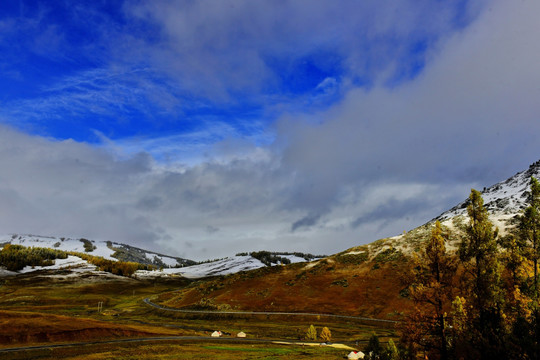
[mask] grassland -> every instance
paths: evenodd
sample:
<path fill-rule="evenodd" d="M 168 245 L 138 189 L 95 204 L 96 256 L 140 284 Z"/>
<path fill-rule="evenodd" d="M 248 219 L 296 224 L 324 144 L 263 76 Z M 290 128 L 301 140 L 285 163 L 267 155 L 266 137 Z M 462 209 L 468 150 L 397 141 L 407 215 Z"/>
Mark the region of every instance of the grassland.
<path fill-rule="evenodd" d="M 145 338 L 159 336 L 208 336 L 213 330 L 220 330 L 229 338 L 242 331 L 248 334 L 248 339 L 273 339 L 294 342 L 303 337 L 308 326 L 313 323 L 318 329 L 327 326 L 332 330 L 333 342 L 339 342 L 362 348 L 372 333 L 378 333 L 383 341 L 396 337 L 395 329 L 381 328 L 352 321 L 342 321 L 321 318 L 255 317 L 223 317 L 209 316 L 189 317 L 155 309 L 141 302 L 146 297 L 158 298 L 160 294 L 170 294 L 193 285 L 184 279 L 159 280 L 152 282 L 126 278 L 102 279 L 90 276 L 73 278 L 56 273 L 53 277 L 38 274 L 20 275 L 16 277 L 0 279 L 0 348 L 46 344 L 57 344 L 86 341 L 98 341 L 131 338 Z M 323 359 L 342 358 L 348 351 L 326 347 L 304 347 L 296 345 L 281 345 L 269 343 L 219 343 L 201 340 L 160 341 L 135 343 L 88 344 L 84 346 L 29 350 L 21 352 L 1 353 L 1 359 L 114 359 L 186 359 L 199 358 L 228 359 L 276 359 L 299 358 Z M 198 281 L 198 285 L 212 286 L 214 280 Z M 103 303 L 103 311 L 98 311 L 98 303 Z"/>
<path fill-rule="evenodd" d="M 268 360 L 275 359 L 310 359 L 321 360 L 343 358 L 346 351 L 329 347 L 290 346 L 273 344 L 218 344 L 207 342 L 184 342 L 180 343 L 172 342 L 146 342 L 142 343 L 114 344 L 102 344 L 73 348 L 63 348 L 27 351 L 23 353 L 7 353 L 1 354 L 3 360 L 43 359 L 94 360 L 109 360 L 168 359 L 228 359 L 264 359 Z"/>

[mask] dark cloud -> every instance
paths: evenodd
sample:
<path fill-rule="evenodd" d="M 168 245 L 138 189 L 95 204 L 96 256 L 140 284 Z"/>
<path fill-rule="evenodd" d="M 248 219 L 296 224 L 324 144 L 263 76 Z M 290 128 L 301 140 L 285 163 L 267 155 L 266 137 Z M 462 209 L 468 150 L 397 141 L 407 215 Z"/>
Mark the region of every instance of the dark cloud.
<path fill-rule="evenodd" d="M 291 229 L 292 232 L 296 231 L 296 230 L 304 227 L 308 228 L 317 224 L 317 223 L 321 217 L 321 215 L 319 214 L 310 214 L 296 221 L 292 224 Z"/>

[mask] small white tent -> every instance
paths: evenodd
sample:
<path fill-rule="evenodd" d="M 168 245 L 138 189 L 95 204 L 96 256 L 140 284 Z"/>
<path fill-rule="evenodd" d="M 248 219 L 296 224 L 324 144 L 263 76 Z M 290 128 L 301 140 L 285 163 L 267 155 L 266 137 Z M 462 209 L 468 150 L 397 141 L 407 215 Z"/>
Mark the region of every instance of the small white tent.
<path fill-rule="evenodd" d="M 215 331 L 210 335 L 213 337 L 221 337 L 222 334 L 221 331 Z"/>
<path fill-rule="evenodd" d="M 245 338 L 246 336 L 247 335 L 243 332 L 239 332 L 237 335 L 238 338 Z"/>

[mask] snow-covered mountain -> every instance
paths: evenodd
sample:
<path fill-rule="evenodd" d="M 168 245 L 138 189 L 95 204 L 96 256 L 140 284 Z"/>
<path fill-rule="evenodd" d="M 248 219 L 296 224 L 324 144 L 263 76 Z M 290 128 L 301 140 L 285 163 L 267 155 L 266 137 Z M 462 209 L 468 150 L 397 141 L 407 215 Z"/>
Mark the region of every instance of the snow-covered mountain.
<path fill-rule="evenodd" d="M 485 206 L 491 215 L 496 217 L 516 215 L 527 206 L 526 204 L 528 196 L 531 176 L 540 179 L 540 160 L 528 166 L 530 167 L 526 170 L 519 172 L 506 180 L 483 189 L 482 194 Z M 467 211 L 468 200 L 467 199 L 439 216 L 435 219 L 442 221 L 450 219 L 458 215 L 466 215 Z"/>
<path fill-rule="evenodd" d="M 286 263 L 305 262 L 307 258 L 315 258 L 310 255 L 298 254 L 259 252 L 249 254 L 240 254 L 222 259 L 204 262 L 199 264 L 194 261 L 165 255 L 123 244 L 107 241 L 98 241 L 85 239 L 61 238 L 32 235 L 14 235 L 0 236 L 0 250 L 4 244 L 22 245 L 28 247 L 41 247 L 73 252 L 85 253 L 111 260 L 132 261 L 156 266 L 160 269 L 152 271 L 140 270 L 133 275 L 137 278 L 149 278 L 173 276 L 182 276 L 188 278 L 199 278 L 223 275 L 260 268 L 271 265 L 278 265 Z M 39 266 L 31 267 L 29 266 L 18 272 L 23 273 L 42 270 L 68 269 L 75 274 L 83 272 L 96 272 L 96 267 L 81 258 L 70 255 L 67 260 L 57 258 L 55 265 L 43 267 Z M 0 270 L 0 276 L 15 275 L 16 273 L 4 271 Z"/>
<path fill-rule="evenodd" d="M 40 247 L 84 253 L 105 258 L 111 260 L 131 261 L 149 265 L 154 265 L 158 267 L 178 267 L 196 264 L 196 262 L 191 260 L 169 256 L 123 244 L 109 241 L 98 241 L 81 238 L 76 239 L 72 238 L 39 236 L 35 235 L 23 235 L 13 234 L 9 235 L 0 236 L 0 246 L 7 243 L 29 247 Z"/>

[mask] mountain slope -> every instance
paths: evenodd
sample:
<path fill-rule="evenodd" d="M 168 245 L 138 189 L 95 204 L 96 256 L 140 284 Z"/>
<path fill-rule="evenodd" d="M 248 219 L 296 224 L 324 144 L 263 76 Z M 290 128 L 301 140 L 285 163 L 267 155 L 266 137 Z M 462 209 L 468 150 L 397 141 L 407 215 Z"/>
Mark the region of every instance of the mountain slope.
<path fill-rule="evenodd" d="M 484 204 L 491 216 L 510 215 L 515 215 L 525 208 L 528 195 L 530 179 L 531 177 L 540 178 L 540 160 L 530 165 L 528 169 L 517 173 L 504 181 L 500 182 L 482 190 L 482 196 L 484 200 Z M 440 215 L 436 219 L 442 221 L 447 220 L 459 215 L 466 215 L 466 208 L 468 204 L 468 199 L 464 201 Z"/>

